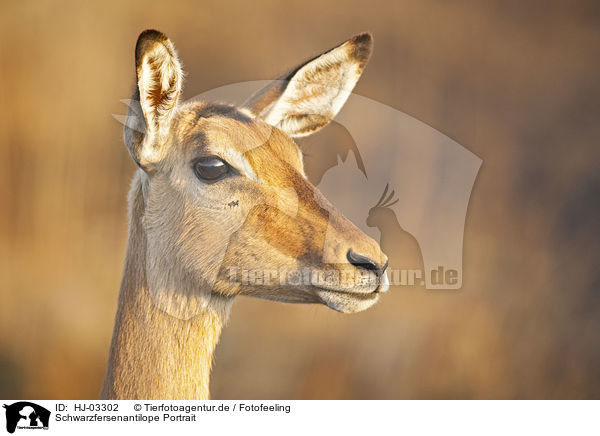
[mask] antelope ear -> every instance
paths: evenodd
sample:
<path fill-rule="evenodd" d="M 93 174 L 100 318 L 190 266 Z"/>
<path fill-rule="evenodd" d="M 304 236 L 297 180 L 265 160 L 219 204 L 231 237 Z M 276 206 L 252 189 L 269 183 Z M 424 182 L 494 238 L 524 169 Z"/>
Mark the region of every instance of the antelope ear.
<path fill-rule="evenodd" d="M 334 48 L 300 65 L 284 76 L 268 85 L 248 99 L 243 106 L 256 116 L 277 127 L 293 137 L 305 136 L 313 133 L 328 124 L 335 116 L 346 101 L 359 79 L 372 51 L 372 36 L 368 33 L 362 33 Z"/>
<path fill-rule="evenodd" d="M 163 137 L 167 131 L 181 92 L 183 73 L 174 47 L 170 40 L 163 34 L 155 30 L 145 30 L 138 38 L 135 50 L 136 78 L 136 87 L 129 108 L 124 131 L 125 142 L 135 162 L 144 169 L 161 158 L 165 154 Z"/>

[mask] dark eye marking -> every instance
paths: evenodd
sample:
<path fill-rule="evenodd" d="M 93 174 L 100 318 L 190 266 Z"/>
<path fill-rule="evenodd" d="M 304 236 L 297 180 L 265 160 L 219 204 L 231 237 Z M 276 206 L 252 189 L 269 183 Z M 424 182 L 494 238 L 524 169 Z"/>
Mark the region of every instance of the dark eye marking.
<path fill-rule="evenodd" d="M 236 201 L 232 201 L 227 204 L 228 207 L 231 208 L 237 206 L 239 206 L 239 200 L 234 200 Z"/>
<path fill-rule="evenodd" d="M 232 169 L 227 163 L 220 158 L 215 156 L 208 157 L 205 157 L 195 160 L 193 164 L 193 168 L 196 175 L 202 181 L 210 183 L 220 180 L 230 174 Z"/>

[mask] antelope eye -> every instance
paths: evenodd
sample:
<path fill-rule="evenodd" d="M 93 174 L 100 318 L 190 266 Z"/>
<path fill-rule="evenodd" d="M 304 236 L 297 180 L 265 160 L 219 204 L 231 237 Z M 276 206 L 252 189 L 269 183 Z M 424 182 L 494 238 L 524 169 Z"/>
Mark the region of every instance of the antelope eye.
<path fill-rule="evenodd" d="M 202 158 L 194 162 L 194 170 L 197 177 L 204 181 L 213 182 L 222 178 L 227 175 L 230 169 L 229 165 L 221 159 L 213 156 L 213 157 Z"/>

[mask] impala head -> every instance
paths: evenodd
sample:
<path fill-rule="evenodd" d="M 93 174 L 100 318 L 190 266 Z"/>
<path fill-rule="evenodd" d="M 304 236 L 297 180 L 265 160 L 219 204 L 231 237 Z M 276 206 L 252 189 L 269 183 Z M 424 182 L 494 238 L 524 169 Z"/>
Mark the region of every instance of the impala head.
<path fill-rule="evenodd" d="M 362 34 L 301 65 L 253 96 L 241 107 L 200 102 L 180 103 L 182 69 L 171 41 L 160 32 L 149 30 L 140 34 L 135 51 L 137 83 L 125 126 L 125 142 L 139 170 L 144 196 L 143 225 L 147 240 L 147 285 L 154 290 L 228 298 L 241 294 L 288 302 L 323 303 L 338 311 L 354 312 L 366 309 L 376 302 L 380 291 L 387 290 L 387 279 L 382 279 L 388 261 L 377 244 L 337 211 L 305 177 L 302 154 L 292 138 L 311 134 L 330 122 L 340 109 L 358 80 L 371 52 L 372 40 L 370 34 Z M 283 270 L 308 272 L 309 280 L 296 280 L 294 284 L 271 274 Z M 261 276 L 270 275 L 272 280 L 249 281 L 243 270 Z"/>

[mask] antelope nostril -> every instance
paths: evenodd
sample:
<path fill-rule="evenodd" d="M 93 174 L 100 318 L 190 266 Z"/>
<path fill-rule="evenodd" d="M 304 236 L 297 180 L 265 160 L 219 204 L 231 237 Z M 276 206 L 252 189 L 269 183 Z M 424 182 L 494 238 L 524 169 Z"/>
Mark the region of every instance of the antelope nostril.
<path fill-rule="evenodd" d="M 382 268 L 377 262 L 370 258 L 362 255 L 355 252 L 350 248 L 347 253 L 347 258 L 350 263 L 356 267 L 363 268 L 367 270 L 374 271 L 378 276 L 382 275 L 388 264 L 388 261 Z"/>

